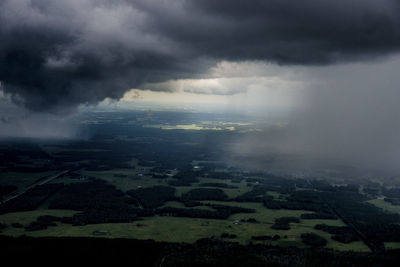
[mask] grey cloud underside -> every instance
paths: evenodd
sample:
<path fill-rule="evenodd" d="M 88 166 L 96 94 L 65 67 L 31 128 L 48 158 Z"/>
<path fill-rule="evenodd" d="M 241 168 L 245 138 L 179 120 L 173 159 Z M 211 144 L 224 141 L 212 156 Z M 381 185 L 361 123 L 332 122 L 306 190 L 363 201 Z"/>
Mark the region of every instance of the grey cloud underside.
<path fill-rule="evenodd" d="M 400 5 L 398 0 L 338 0 L 334 1 L 312 0 L 298 2 L 285 0 L 256 0 L 252 1 L 224 0 L 215 1 L 195 0 L 164 1 L 160 0 L 104 0 L 98 1 L 88 0 L 55 1 L 45 0 L 5 0 L 0 3 L 0 79 L 4 91 L 11 94 L 28 108 L 41 111 L 48 110 L 70 109 L 81 103 L 95 103 L 107 97 L 118 99 L 129 89 L 150 82 L 161 82 L 169 79 L 202 77 L 207 75 L 207 70 L 220 60 L 236 61 L 251 60 L 261 60 L 279 64 L 324 65 L 343 61 L 368 59 L 398 51 L 400 44 Z"/>

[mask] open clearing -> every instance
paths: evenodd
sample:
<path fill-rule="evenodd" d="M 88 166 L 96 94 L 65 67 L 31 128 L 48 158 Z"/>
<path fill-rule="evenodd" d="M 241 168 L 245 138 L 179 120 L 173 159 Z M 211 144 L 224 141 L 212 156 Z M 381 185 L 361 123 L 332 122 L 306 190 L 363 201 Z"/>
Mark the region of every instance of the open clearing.
<path fill-rule="evenodd" d="M 315 233 L 327 239 L 328 241 L 327 248 L 339 250 L 369 251 L 369 248 L 360 241 L 344 244 L 330 239 L 330 234 L 314 229 L 314 225 L 322 223 L 330 225 L 340 226 L 345 225 L 339 220 L 303 220 L 299 223 L 291 223 L 291 230 L 275 230 L 270 228 L 276 218 L 287 216 L 298 216 L 306 211 L 274 210 L 265 209 L 260 203 L 233 203 L 238 206 L 254 208 L 258 211 L 253 214 L 237 214 L 233 215 L 226 220 L 222 220 L 160 216 L 148 217 L 141 220 L 130 223 L 120 223 L 96 224 L 81 226 L 73 226 L 59 223 L 56 227 L 49 227 L 48 229 L 29 232 L 22 228 L 18 228 L 8 227 L 1 232 L 6 235 L 17 236 L 25 235 L 37 237 L 48 236 L 95 237 L 94 232 L 98 231 L 106 233 L 100 237 L 120 238 L 153 239 L 157 241 L 178 242 L 183 242 L 192 243 L 201 238 L 212 237 L 220 237 L 222 233 L 234 234 L 238 237 L 229 240 L 243 244 L 247 244 L 252 241 L 250 237 L 260 235 L 273 235 L 277 234 L 282 237 L 277 241 L 255 241 L 273 245 L 305 247 L 300 238 L 301 233 Z M 72 216 L 77 211 L 49 210 L 38 210 L 36 211 L 12 213 L 0 215 L 0 221 L 8 225 L 12 223 L 17 222 L 26 225 L 36 220 L 36 218 L 42 215 L 65 216 Z M 240 219 L 246 219 L 249 218 L 256 218 L 260 223 L 254 223 L 240 222 Z M 230 202 L 208 201 L 204 201 L 210 203 L 232 205 Z M 168 202 L 166 206 L 179 206 L 178 202 Z"/>

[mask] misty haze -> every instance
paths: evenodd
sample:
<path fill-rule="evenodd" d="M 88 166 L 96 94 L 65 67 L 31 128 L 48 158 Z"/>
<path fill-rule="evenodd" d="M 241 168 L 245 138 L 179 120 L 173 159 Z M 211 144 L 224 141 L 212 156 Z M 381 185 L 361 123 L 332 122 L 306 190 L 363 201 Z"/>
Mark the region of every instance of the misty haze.
<path fill-rule="evenodd" d="M 78 263 L 109 265 L 129 264 L 140 266 L 396 266 L 400 263 L 400 2 L 396 0 L 307 0 L 298 2 L 286 0 L 169 0 L 0 0 L 0 236 L 2 261 L 11 260 L 16 263 Z"/>

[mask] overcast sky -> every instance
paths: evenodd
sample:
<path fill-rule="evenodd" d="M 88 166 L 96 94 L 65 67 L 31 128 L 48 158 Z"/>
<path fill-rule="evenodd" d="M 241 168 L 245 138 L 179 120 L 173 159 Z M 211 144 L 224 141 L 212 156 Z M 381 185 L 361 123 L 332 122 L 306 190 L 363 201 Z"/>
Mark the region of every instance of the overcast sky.
<path fill-rule="evenodd" d="M 108 97 L 119 100 L 130 88 L 147 89 L 155 91 L 173 91 L 180 87 L 186 92 L 216 95 L 235 94 L 259 86 L 278 86 L 281 81 L 287 82 L 287 70 L 280 68 L 257 68 L 261 64 L 277 64 L 283 66 L 323 66 L 346 62 L 379 60 L 398 51 L 400 38 L 399 1 L 395 0 L 309 0 L 298 2 L 286 0 L 256 0 L 252 1 L 226 0 L 215 1 L 199 0 L 74 0 L 62 1 L 40 0 L 2 0 L 0 4 L 0 75 L 3 91 L 12 95 L 19 102 L 30 110 L 55 112 L 68 111 L 80 104 L 95 103 Z M 272 85 L 262 77 L 277 80 Z M 255 81 L 248 82 L 255 76 Z"/>
<path fill-rule="evenodd" d="M 294 114 L 289 120 L 301 125 L 301 138 L 296 140 L 292 147 L 318 154 L 325 153 L 355 160 L 365 159 L 364 164 L 379 161 L 381 165 L 395 166 L 399 157 L 400 105 L 396 104 L 400 96 L 398 71 L 400 67 L 400 0 L 306 0 L 302 1 L 282 0 L 167 0 L 1 0 L 0 5 L 0 39 L 1 125 L 3 134 L 18 118 L 9 115 L 11 107 L 19 109 L 25 121 L 42 116 L 71 116 L 81 105 L 95 105 L 107 99 L 134 104 L 141 101 L 158 101 L 170 103 L 206 103 L 244 112 L 255 108 L 262 114 L 273 110 L 290 111 Z"/>

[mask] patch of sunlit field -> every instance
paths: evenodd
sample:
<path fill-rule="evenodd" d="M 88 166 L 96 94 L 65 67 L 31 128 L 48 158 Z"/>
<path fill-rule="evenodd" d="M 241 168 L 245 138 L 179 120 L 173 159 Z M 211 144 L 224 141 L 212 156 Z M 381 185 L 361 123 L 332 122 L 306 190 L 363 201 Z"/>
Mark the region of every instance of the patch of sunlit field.
<path fill-rule="evenodd" d="M 201 130 L 218 131 L 224 130 L 227 131 L 232 131 L 236 130 L 234 126 L 214 125 L 208 125 L 188 124 L 179 124 L 177 125 L 147 125 L 144 127 L 159 128 L 165 130 L 188 130 L 197 131 Z"/>

